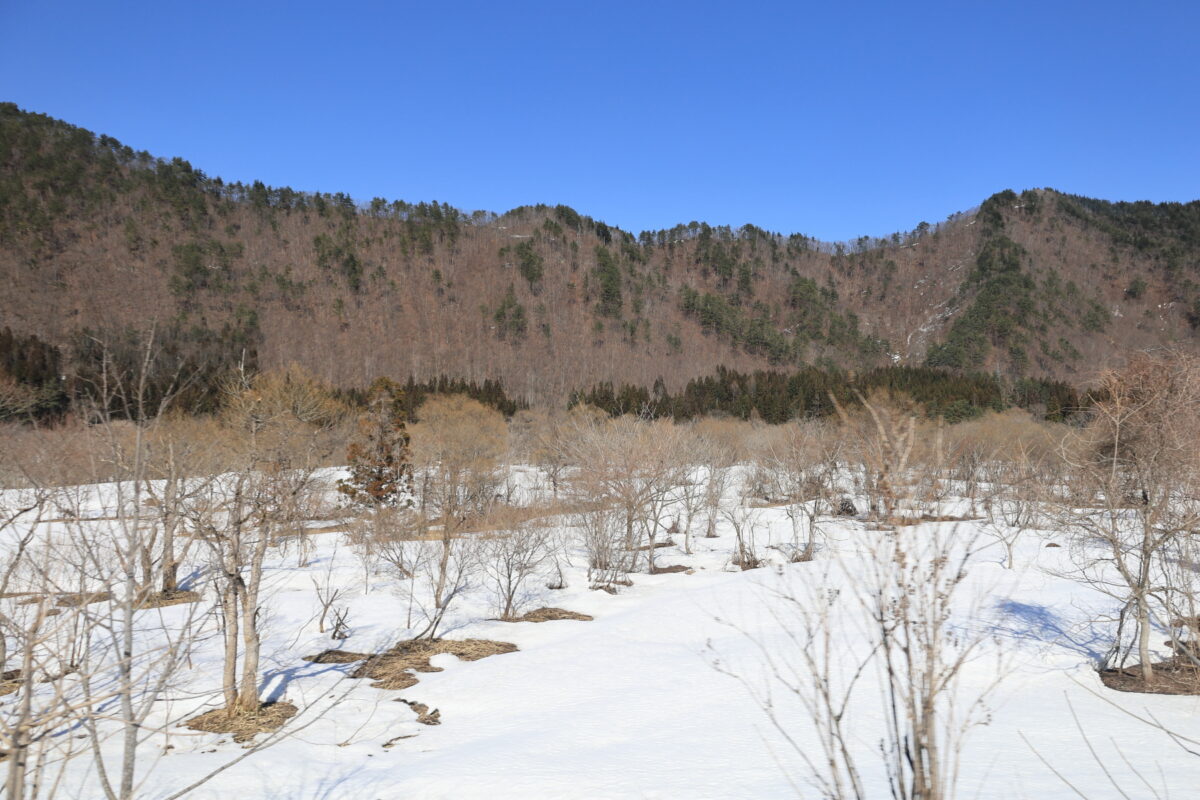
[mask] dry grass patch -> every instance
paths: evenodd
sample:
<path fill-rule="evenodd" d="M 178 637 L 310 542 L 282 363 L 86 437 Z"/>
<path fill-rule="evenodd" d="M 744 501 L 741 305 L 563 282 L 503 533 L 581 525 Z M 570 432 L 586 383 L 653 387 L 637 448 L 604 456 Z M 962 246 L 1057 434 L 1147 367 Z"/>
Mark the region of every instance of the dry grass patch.
<path fill-rule="evenodd" d="M 336 533 L 347 533 L 347 526 L 345 522 L 337 522 L 303 529 L 300 533 L 302 535 L 319 534 Z"/>
<path fill-rule="evenodd" d="M 21 670 L 15 669 L 3 672 L 0 676 L 0 696 L 8 695 L 18 690 L 21 684 Z"/>
<path fill-rule="evenodd" d="M 371 657 L 352 673 L 350 677 L 372 679 L 372 687 L 387 690 L 396 690 L 408 688 L 419 682 L 414 672 L 439 672 L 441 668 L 432 666 L 429 662 L 433 656 L 442 653 L 450 653 L 465 661 L 474 661 L 490 656 L 518 651 L 516 645 L 505 642 L 478 639 L 458 640 L 413 640 L 401 642 L 387 651 Z"/>
<path fill-rule="evenodd" d="M 494 509 L 486 515 L 468 520 L 457 533 L 485 533 L 511 530 L 523 523 L 541 519 L 548 519 L 593 511 L 602 506 L 600 502 L 560 501 L 523 506 L 504 505 Z"/>
<path fill-rule="evenodd" d="M 912 526 L 920 524 L 932 522 L 936 523 L 978 521 L 983 518 L 975 517 L 951 516 L 944 516 L 925 514 L 918 517 L 905 517 L 897 516 L 890 520 L 890 524 L 897 526 Z"/>
<path fill-rule="evenodd" d="M 365 660 L 371 657 L 370 654 L 334 649 L 327 649 L 318 654 L 303 656 L 302 660 L 313 663 L 320 664 L 337 664 L 352 663 Z"/>
<path fill-rule="evenodd" d="M 186 722 L 185 727 L 198 731 L 214 733 L 231 734 L 234 741 L 240 743 L 252 740 L 257 734 L 276 731 L 299 712 L 293 704 L 285 702 L 266 703 L 251 711 L 231 711 L 225 708 L 216 709 L 200 715 Z"/>
<path fill-rule="evenodd" d="M 1148 684 L 1143 680 L 1140 664 L 1120 669 L 1101 670 L 1099 675 L 1105 686 L 1116 691 L 1143 693 L 1177 695 L 1200 695 L 1200 669 L 1186 656 L 1178 655 L 1153 665 L 1153 681 Z"/>
<path fill-rule="evenodd" d="M 668 538 L 666 541 L 656 542 L 652 545 L 648 544 L 641 545 L 634 549 L 638 552 L 645 552 L 654 549 L 668 548 L 676 546 L 676 544 L 672 539 Z"/>
<path fill-rule="evenodd" d="M 553 607 L 543 607 L 528 612 L 522 616 L 503 620 L 507 622 L 530 622 L 539 623 L 548 621 L 567 620 L 591 621 L 595 618 L 589 615 Z"/>
<path fill-rule="evenodd" d="M 417 723 L 431 726 L 440 724 L 440 710 L 434 709 L 431 711 L 427 705 L 419 702 L 406 700 L 402 698 L 398 698 L 398 702 L 406 703 L 417 715 Z"/>
<path fill-rule="evenodd" d="M 383 749 L 389 749 L 395 746 L 400 741 L 413 738 L 416 738 L 417 734 L 408 734 L 406 735 L 400 735 L 393 738 L 382 744 Z"/>
<path fill-rule="evenodd" d="M 88 592 L 63 594 L 57 597 L 56 605 L 63 607 L 79 607 L 97 603 L 110 601 L 114 598 L 112 592 Z"/>
<path fill-rule="evenodd" d="M 151 609 L 198 602 L 202 599 L 200 593 L 193 591 L 177 590 L 169 592 L 159 592 L 148 594 L 139 600 L 137 607 L 141 609 Z"/>

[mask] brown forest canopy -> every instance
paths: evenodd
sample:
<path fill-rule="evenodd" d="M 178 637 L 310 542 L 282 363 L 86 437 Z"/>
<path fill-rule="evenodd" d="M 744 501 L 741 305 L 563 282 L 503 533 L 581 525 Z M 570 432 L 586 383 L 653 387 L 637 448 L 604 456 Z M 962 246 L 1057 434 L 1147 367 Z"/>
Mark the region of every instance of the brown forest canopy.
<path fill-rule="evenodd" d="M 785 376 L 753 380 L 755 386 L 799 380 L 796 375 L 865 375 L 890 366 L 912 368 L 882 382 L 911 381 L 927 365 L 961 376 L 992 375 L 1000 404 L 1021 403 L 1033 378 L 1081 385 L 1127 350 L 1170 344 L 1194 350 L 1200 315 L 1200 204 L 1109 203 L 1046 190 L 1004 191 L 940 224 L 837 244 L 745 226 L 735 229 L 696 222 L 633 235 L 561 206 L 522 207 L 503 214 L 466 213 L 443 203 L 387 201 L 222 181 L 177 158 L 167 161 L 57 120 L 0 103 L 0 325 L 8 329 L 0 357 L 5 382 L 25 387 L 18 403 L 57 413 L 92 380 L 106 352 L 127 360 L 152 329 L 162 351 L 160 385 L 185 377 L 188 405 L 210 409 L 217 377 L 235 366 L 268 369 L 298 362 L 324 381 L 349 391 L 380 376 L 411 377 L 420 385 L 454 379 L 508 403 L 567 403 L 573 394 L 603 405 L 607 394 L 671 399 L 671 415 L 690 414 L 703 383 L 723 374 Z M 704 401 L 740 416 L 748 405 L 742 398 Z M 977 409 L 996 403 L 956 396 L 930 402 L 940 408 L 961 399 Z M 1058 397 L 1064 390 L 1041 388 L 1032 394 Z M 761 416 L 783 414 L 770 400 Z"/>

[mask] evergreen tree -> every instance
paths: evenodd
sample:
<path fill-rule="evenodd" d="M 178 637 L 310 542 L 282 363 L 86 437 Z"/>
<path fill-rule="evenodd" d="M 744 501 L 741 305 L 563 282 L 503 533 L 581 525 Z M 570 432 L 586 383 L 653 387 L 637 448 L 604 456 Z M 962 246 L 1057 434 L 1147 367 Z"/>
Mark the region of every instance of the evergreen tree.
<path fill-rule="evenodd" d="M 351 476 L 338 482 L 337 489 L 356 503 L 369 507 L 411 505 L 412 470 L 409 447 L 410 439 L 406 429 L 406 412 L 403 389 L 391 379 L 381 377 L 374 381 L 368 391 L 367 411 L 360 417 L 357 436 L 346 451 Z"/>

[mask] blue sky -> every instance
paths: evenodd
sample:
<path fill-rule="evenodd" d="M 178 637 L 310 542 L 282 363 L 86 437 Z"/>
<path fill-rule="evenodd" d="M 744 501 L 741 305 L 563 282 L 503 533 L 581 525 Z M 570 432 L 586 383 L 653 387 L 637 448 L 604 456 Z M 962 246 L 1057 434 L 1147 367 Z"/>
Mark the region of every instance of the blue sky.
<path fill-rule="evenodd" d="M 355 196 L 444 201 L 468 210 L 556 202 L 636 232 L 695 220 L 805 233 L 829 240 L 902 231 L 975 205 L 996 190 L 1046 186 L 1107 199 L 1193 200 L 1200 191 L 1200 2 L 919 2 L 457 3 L 73 2 L 0 0 L 0 98 L 102 132 L 160 156 L 182 156 L 210 174 Z"/>

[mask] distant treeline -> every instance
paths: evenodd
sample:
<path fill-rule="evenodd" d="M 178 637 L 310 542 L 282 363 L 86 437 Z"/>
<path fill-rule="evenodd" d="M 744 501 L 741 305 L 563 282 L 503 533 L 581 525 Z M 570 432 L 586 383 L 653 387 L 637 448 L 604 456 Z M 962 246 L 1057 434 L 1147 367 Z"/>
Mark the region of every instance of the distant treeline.
<path fill-rule="evenodd" d="M 674 394 L 659 379 L 652 387 L 604 383 L 571 393 L 569 405 L 589 404 L 614 416 L 632 414 L 683 421 L 706 415 L 727 415 L 773 423 L 834 414 L 833 396 L 844 405 L 857 405 L 858 396 L 881 390 L 910 398 L 929 414 L 954 422 L 1013 407 L 1024 408 L 1047 420 L 1063 421 L 1080 409 L 1081 397 L 1072 387 L 1059 381 L 1031 378 L 1009 381 L 984 373 L 958 373 L 930 367 L 884 367 L 857 373 L 808 366 L 790 372 L 764 371 L 745 373 L 719 366 L 715 374 L 693 380 Z M 143 340 L 130 331 L 103 339 L 82 330 L 72 344 L 70 360 L 35 336 L 19 336 L 6 329 L 0 333 L 0 381 L 25 389 L 32 402 L 0 404 L 0 419 L 55 423 L 74 407 L 85 416 L 105 401 L 111 414 L 125 418 L 156 414 L 168 397 L 173 410 L 208 415 L 220 408 L 222 388 L 235 370 L 257 372 L 257 355 L 244 330 L 228 329 L 219 332 L 171 329 L 158 333 L 156 355 L 145 378 L 140 403 L 130 390 L 145 355 Z M 498 380 L 473 381 L 443 376 L 426 380 L 407 379 L 403 399 L 410 420 L 418 419 L 418 409 L 428 396 L 462 393 L 510 417 L 529 405 L 521 398 L 510 397 Z M 352 407 L 365 406 L 366 392 L 360 387 L 337 387 L 335 394 Z"/>
<path fill-rule="evenodd" d="M 481 383 L 443 376 L 425 381 L 416 381 L 411 375 L 403 385 L 404 395 L 402 404 L 406 410 L 409 422 L 417 421 L 418 417 L 417 410 L 430 395 L 449 394 L 463 394 L 510 417 L 518 411 L 529 408 L 524 400 L 511 398 L 506 394 L 499 381 L 485 380 Z M 335 394 L 349 405 L 365 408 L 367 392 L 364 388 L 338 389 Z"/>
<path fill-rule="evenodd" d="M 61 421 L 72 409 L 85 419 L 102 408 L 120 419 L 154 415 L 164 408 L 196 415 L 211 414 L 220 410 L 226 384 L 240 371 L 250 375 L 258 371 L 255 327 L 252 322 L 238 326 L 224 326 L 216 331 L 200 327 L 164 326 L 149 333 L 130 329 L 99 331 L 79 330 L 63 350 L 32 335 L 15 334 L 8 328 L 0 329 L 0 421 L 17 420 L 51 424 Z M 404 386 L 404 402 L 410 421 L 416 419 L 416 410 L 431 394 L 464 394 L 509 416 L 529 406 L 524 400 L 510 397 L 498 381 L 486 380 L 481 383 L 445 376 L 419 381 L 410 376 Z M 366 389 L 338 387 L 333 394 L 352 407 L 365 406 Z"/>
<path fill-rule="evenodd" d="M 1016 406 L 1053 421 L 1064 421 L 1080 408 L 1080 398 L 1075 389 L 1062 382 L 1029 378 L 1010 383 L 991 375 L 976 373 L 961 374 L 935 368 L 895 366 L 854 373 L 808 366 L 792 372 L 772 371 L 741 372 L 719 367 L 715 375 L 691 380 L 683 390 L 673 395 L 658 381 L 651 389 L 626 384 L 617 388 L 608 382 L 572 394 L 570 405 L 588 404 L 614 415 L 637 414 L 659 418 L 669 417 L 679 421 L 717 414 L 749 419 L 754 416 L 768 423 L 782 423 L 791 419 L 828 416 L 836 412 L 832 397 L 847 406 L 858 405 L 858 393 L 866 396 L 879 389 L 913 399 L 930 416 L 956 422 Z"/>
<path fill-rule="evenodd" d="M 75 335 L 65 353 L 32 335 L 18 335 L 6 328 L 0 334 L 0 386 L 17 387 L 26 399 L 21 403 L 0 403 L 0 417 L 54 423 L 73 408 L 85 416 L 102 405 L 118 417 L 134 418 L 156 414 L 169 398 L 172 409 L 198 415 L 219 411 L 224 386 L 236 371 L 257 372 L 256 331 L 252 320 L 241 326 L 225 326 L 218 331 L 176 325 L 155 330 L 152 336 L 131 330 L 97 332 L 82 330 Z M 778 423 L 797 418 L 829 416 L 836 411 L 831 397 L 848 406 L 857 404 L 857 397 L 881 390 L 910 398 L 932 416 L 955 422 L 1016 406 L 1053 421 L 1065 421 L 1082 406 L 1076 389 L 1062 382 L 1032 378 L 1008 381 L 989 374 L 960 372 L 928 367 L 892 366 L 861 372 L 806 366 L 793 371 L 760 371 L 745 373 L 719 366 L 714 375 L 690 380 L 682 390 L 672 394 L 661 379 L 651 387 L 603 383 L 571 393 L 568 405 L 590 404 L 612 415 L 634 414 L 682 421 L 713 414 Z M 523 399 L 509 396 L 499 380 L 472 381 L 446 376 L 419 381 L 410 376 L 404 386 L 408 418 L 415 419 L 419 407 L 430 394 L 464 394 L 509 416 L 529 406 Z M 337 387 L 335 394 L 352 407 L 365 405 L 365 390 L 360 387 Z M 150 364 L 140 382 L 140 394 L 134 390 L 145 364 Z M 154 357 L 146 360 L 147 342 Z"/>
<path fill-rule="evenodd" d="M 62 376 L 61 356 L 58 349 L 35 336 L 15 334 L 6 326 L 0 333 L 0 419 L 7 417 L 31 417 L 42 420 L 60 419 L 67 411 L 71 403 Z"/>

